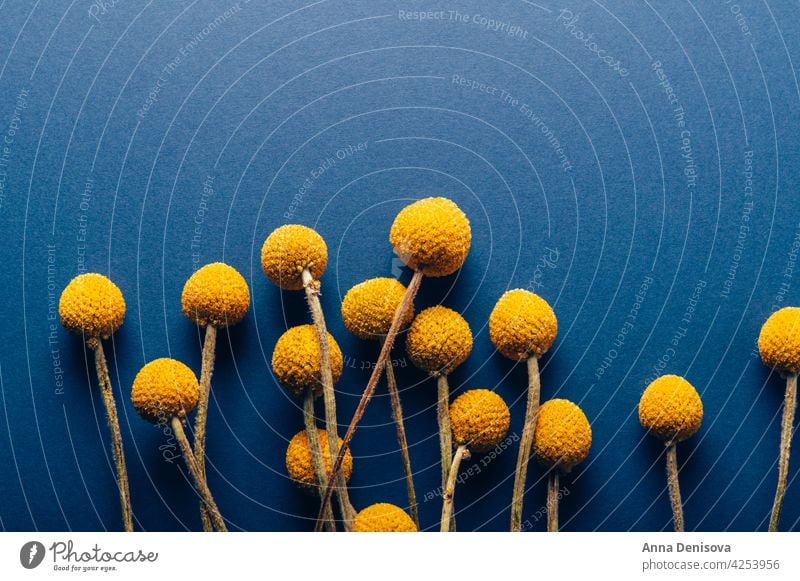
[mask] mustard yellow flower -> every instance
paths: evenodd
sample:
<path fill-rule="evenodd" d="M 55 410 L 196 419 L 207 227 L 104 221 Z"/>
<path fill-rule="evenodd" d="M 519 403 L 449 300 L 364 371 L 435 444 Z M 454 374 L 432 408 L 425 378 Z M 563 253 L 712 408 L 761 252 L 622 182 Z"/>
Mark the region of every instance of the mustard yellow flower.
<path fill-rule="evenodd" d="M 477 452 L 484 452 L 492 449 L 504 439 L 510 426 L 510 411 L 501 397 L 492 391 L 485 389 L 473 389 L 463 393 L 450 404 L 449 411 L 453 437 L 457 445 L 467 445 L 470 450 Z"/>
<path fill-rule="evenodd" d="M 59 313 L 62 325 L 69 331 L 83 335 L 89 339 L 106 339 L 122 326 L 126 310 L 126 305 L 121 291 L 110 279 L 98 273 L 86 273 L 73 278 L 62 292 L 59 303 Z"/>
<path fill-rule="evenodd" d="M 316 479 L 314 471 L 308 435 L 306 431 L 301 431 L 291 439 L 287 448 L 285 461 L 288 474 L 297 485 L 308 490 L 316 490 Z M 318 429 L 318 435 L 326 473 L 330 472 L 332 465 L 328 436 L 326 430 Z M 353 459 L 350 450 L 348 449 L 343 460 L 342 471 L 345 481 L 349 481 L 353 468 Z M 339 447 L 343 441 L 338 437 Z"/>
<path fill-rule="evenodd" d="M 367 507 L 358 513 L 353 520 L 353 532 L 417 532 L 417 528 L 414 522 L 408 514 L 402 509 L 395 505 L 387 503 L 378 503 Z"/>
<path fill-rule="evenodd" d="M 506 292 L 499 299 L 490 316 L 489 323 L 490 339 L 501 354 L 510 359 L 517 361 L 524 361 L 533 355 L 540 357 L 548 350 L 556 338 L 558 327 L 556 316 L 549 304 L 537 295 L 521 288 Z"/>
<path fill-rule="evenodd" d="M 348 330 L 360 339 L 377 339 L 387 335 L 396 311 L 402 300 L 406 290 L 405 286 L 396 279 L 382 277 L 367 280 L 354 286 L 346 293 L 341 306 L 341 310 L 343 321 Z M 401 329 L 406 328 L 413 318 L 414 314 L 413 307 L 407 311 L 401 324 Z"/>
<path fill-rule="evenodd" d="M 762 326 L 758 340 L 758 346 L 763 363 L 767 366 L 786 373 L 797 373 L 800 369 L 800 307 L 785 307 L 772 314 Z"/>
<path fill-rule="evenodd" d="M 169 424 L 172 417 L 183 418 L 197 407 L 199 396 L 199 388 L 198 381 L 193 371 L 180 361 L 168 358 L 161 358 L 152 361 L 140 369 L 133 382 L 131 397 L 134 407 L 143 418 L 153 423 Z"/>
<path fill-rule="evenodd" d="M 289 329 L 278 339 L 272 357 L 272 367 L 278 381 L 286 388 L 297 396 L 301 396 L 306 388 L 310 388 L 316 393 L 321 392 L 321 367 L 318 338 L 315 327 L 309 324 L 296 326 Z M 328 334 L 333 382 L 337 382 L 343 370 L 343 359 L 341 350 L 333 337 Z"/>
<path fill-rule="evenodd" d="M 319 280 L 325 271 L 328 257 L 326 244 L 323 238 L 314 230 L 302 225 L 291 224 L 279 227 L 268 236 L 263 245 L 261 253 L 262 268 L 269 279 L 278 286 L 287 290 L 303 290 L 302 271 L 307 268 L 314 280 Z"/>
<path fill-rule="evenodd" d="M 703 405 L 697 390 L 685 379 L 675 375 L 664 375 L 653 381 L 646 389 L 641 397 L 638 410 L 641 425 L 660 439 L 666 442 L 679 442 L 685 440 L 695 434 L 700 427 L 703 417 Z"/>
<path fill-rule="evenodd" d="M 470 249 L 471 239 L 470 223 L 463 211 L 451 200 L 439 197 L 421 199 L 402 209 L 393 222 L 390 232 L 390 242 L 399 258 L 412 269 L 422 271 L 425 276 L 434 277 L 446 276 L 453 273 L 462 266 Z"/>
<path fill-rule="evenodd" d="M 568 471 L 576 465 L 585 460 L 589 453 L 592 442 L 592 433 L 590 425 L 585 415 L 578 405 L 564 399 L 554 399 L 546 402 L 541 406 L 538 413 L 534 441 L 534 453 L 540 462 L 549 467 L 557 465 L 564 471 Z"/>
<path fill-rule="evenodd" d="M 235 325 L 244 317 L 250 307 L 250 294 L 246 281 L 238 271 L 223 263 L 218 262 L 206 265 L 196 271 L 187 281 L 184 286 L 181 299 L 182 309 L 186 317 L 203 327 L 210 324 L 218 328 Z"/>
<path fill-rule="evenodd" d="M 440 305 L 423 310 L 414 319 L 406 336 L 406 346 L 409 357 L 414 365 L 435 376 L 447 375 L 467 359 L 472 349 L 473 339 L 469 325 L 461 315 L 449 308 Z"/>

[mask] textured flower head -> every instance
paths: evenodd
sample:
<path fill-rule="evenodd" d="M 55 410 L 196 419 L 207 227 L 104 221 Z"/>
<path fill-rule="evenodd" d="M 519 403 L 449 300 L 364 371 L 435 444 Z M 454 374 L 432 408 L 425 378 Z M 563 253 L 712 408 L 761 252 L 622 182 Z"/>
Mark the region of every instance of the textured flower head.
<path fill-rule="evenodd" d="M 321 365 L 319 345 L 315 327 L 311 324 L 296 326 L 289 329 L 278 339 L 272 357 L 272 367 L 278 381 L 287 389 L 297 396 L 301 396 L 306 389 L 310 388 L 316 393 L 321 393 Z M 333 337 L 328 335 L 332 373 L 334 384 L 338 381 L 343 369 L 343 359 L 341 350 Z"/>
<path fill-rule="evenodd" d="M 797 373 L 800 369 L 800 307 L 785 307 L 772 314 L 763 325 L 758 340 L 758 346 L 763 363 L 767 366 L 785 373 Z"/>
<path fill-rule="evenodd" d="M 288 474 L 297 485 L 306 490 L 313 491 L 318 491 L 315 474 L 313 466 L 309 439 L 306 431 L 301 431 L 292 438 L 287 448 L 285 461 Z M 330 472 L 332 464 L 327 432 L 322 429 L 317 429 L 326 474 Z M 345 454 L 341 469 L 346 481 L 350 479 L 353 468 L 353 459 L 349 448 Z M 338 437 L 339 447 L 342 443 L 342 439 Z"/>
<path fill-rule="evenodd" d="M 541 463 L 549 467 L 558 465 L 563 471 L 568 471 L 578 464 L 584 461 L 588 455 L 592 444 L 592 433 L 590 425 L 584 413 L 576 404 L 564 399 L 553 399 L 542 404 L 538 411 L 533 447 L 535 455 Z"/>
<path fill-rule="evenodd" d="M 155 424 L 169 423 L 172 417 L 183 418 L 197 407 L 200 392 L 197 377 L 191 369 L 180 361 L 168 358 L 160 358 L 146 364 L 137 374 L 133 383 L 131 396 L 134 407 L 143 418 Z"/>
<path fill-rule="evenodd" d="M 186 316 L 200 326 L 212 325 L 216 327 L 225 327 L 237 324 L 246 314 L 250 305 L 250 294 L 246 281 L 238 271 L 223 263 L 211 263 L 197 270 L 187 281 L 184 286 L 181 299 L 182 309 Z"/>
<path fill-rule="evenodd" d="M 406 347 L 408 355 L 414 365 L 435 376 L 449 374 L 466 360 L 471 352 L 473 344 L 473 337 L 468 323 L 460 314 L 446 307 L 439 305 L 421 311 L 412 322 L 406 337 Z"/>
<path fill-rule="evenodd" d="M 59 303 L 59 313 L 62 325 L 69 331 L 83 335 L 88 339 L 106 339 L 122 325 L 126 310 L 126 305 L 121 290 L 108 278 L 98 273 L 86 273 L 73 278 L 62 292 Z"/>
<path fill-rule="evenodd" d="M 679 442 L 685 440 L 695 434 L 700 427 L 703 417 L 703 406 L 700 396 L 694 387 L 684 378 L 674 375 L 664 375 L 653 381 L 646 389 L 641 397 L 638 410 L 641 425 L 660 439 L 666 442 Z"/>
<path fill-rule="evenodd" d="M 449 412 L 452 431 L 455 442 L 460 445 L 467 445 L 473 452 L 487 452 L 496 446 L 506 437 L 510 424 L 510 412 L 502 398 L 494 392 L 486 389 L 475 389 L 464 392 L 450 404 Z"/>
<path fill-rule="evenodd" d="M 378 339 L 388 334 L 394 315 L 404 296 L 406 287 L 394 278 L 373 278 L 356 285 L 347 292 L 342 303 L 341 310 L 343 321 L 348 330 L 361 339 Z M 401 329 L 407 327 L 414 317 L 413 308 L 409 308 L 401 324 Z"/>
<path fill-rule="evenodd" d="M 399 507 L 395 505 L 386 503 L 378 503 L 367 507 L 358 513 L 353 520 L 353 532 L 417 532 L 417 528 L 414 522 L 408 514 Z"/>
<path fill-rule="evenodd" d="M 326 269 L 328 256 L 327 251 L 327 246 L 323 238 L 315 230 L 301 225 L 292 224 L 279 227 L 268 236 L 263 245 L 261 253 L 262 268 L 269 279 L 279 287 L 288 290 L 300 290 L 304 288 L 302 277 L 303 270 L 308 269 L 314 281 L 320 279 Z"/>
<path fill-rule="evenodd" d="M 490 316 L 489 323 L 490 339 L 501 354 L 510 359 L 517 361 L 523 361 L 534 355 L 541 356 L 548 350 L 556 338 L 558 327 L 556 316 L 549 304 L 539 296 L 526 290 L 517 289 L 506 292 L 499 299 Z"/>

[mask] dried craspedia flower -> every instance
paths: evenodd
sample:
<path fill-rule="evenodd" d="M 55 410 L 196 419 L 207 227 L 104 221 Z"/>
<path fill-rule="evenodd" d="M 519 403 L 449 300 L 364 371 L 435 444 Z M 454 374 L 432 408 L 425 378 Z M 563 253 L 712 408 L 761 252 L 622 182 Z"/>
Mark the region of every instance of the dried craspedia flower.
<path fill-rule="evenodd" d="M 316 479 L 313 466 L 309 440 L 306 431 L 301 431 L 292 438 L 287 448 L 285 461 L 288 474 L 295 483 L 306 490 L 316 490 Z M 318 429 L 318 435 L 326 473 L 332 469 L 330 449 L 326 430 Z M 353 467 L 353 459 L 349 448 L 345 454 L 341 468 L 345 481 L 349 481 Z M 342 439 L 338 438 L 339 445 L 343 444 Z"/>
<path fill-rule="evenodd" d="M 485 389 L 473 389 L 463 393 L 450 404 L 449 412 L 452 431 L 455 442 L 460 445 L 465 444 L 472 450 L 476 452 L 485 452 L 491 450 L 505 438 L 510 425 L 510 411 L 501 397 L 492 391 Z"/>
<path fill-rule="evenodd" d="M 192 370 L 180 361 L 168 358 L 159 358 L 145 365 L 137 374 L 133 383 L 131 396 L 134 407 L 143 418 L 153 423 L 168 423 L 174 417 L 183 418 L 197 406 L 199 395 L 199 387 L 197 378 Z"/>
<path fill-rule="evenodd" d="M 516 289 L 505 292 L 498 301 L 489 318 L 489 331 L 491 341 L 502 355 L 516 361 L 523 361 L 534 355 L 538 357 L 544 354 L 550 347 L 556 338 L 558 327 L 556 316 L 549 304 L 536 294 L 522 289 Z"/>
<path fill-rule="evenodd" d="M 278 381 L 286 388 L 298 396 L 302 395 L 305 389 L 310 388 L 316 393 L 321 392 L 321 366 L 319 346 L 316 330 L 314 326 L 309 324 L 290 328 L 278 339 L 272 357 L 272 367 Z M 328 334 L 332 375 L 335 384 L 338 380 L 343 370 L 343 359 L 341 351 L 337 343 L 332 336 Z"/>
<path fill-rule="evenodd" d="M 446 198 L 435 197 L 422 199 L 402 209 L 393 222 L 390 232 L 390 242 L 399 258 L 412 269 L 422 271 L 425 276 L 438 277 L 450 275 L 460 268 L 466 259 L 471 243 L 471 232 L 469 220 L 460 208 L 452 201 Z"/>
<path fill-rule="evenodd" d="M 378 503 L 367 507 L 354 516 L 353 525 L 353 532 L 417 532 L 417 528 L 411 517 L 402 509 L 395 505 L 387 503 Z"/>
<path fill-rule="evenodd" d="M 703 417 L 703 406 L 700 396 L 694 387 L 684 378 L 674 375 L 664 375 L 653 381 L 644 392 L 640 400 L 638 411 L 641 425 L 662 440 L 666 442 L 680 442 L 690 437 L 697 432 L 700 427 Z"/>
<path fill-rule="evenodd" d="M 546 402 L 540 407 L 538 412 L 535 431 L 533 450 L 538 460 L 543 464 L 549 467 L 557 465 L 564 471 L 568 471 L 587 458 L 592 444 L 592 431 L 587 418 L 579 406 L 565 399 L 554 399 Z"/>
<path fill-rule="evenodd" d="M 246 281 L 238 271 L 223 263 L 211 263 L 197 270 L 185 283 L 181 298 L 182 310 L 186 316 L 200 326 L 212 325 L 216 327 L 225 327 L 237 324 L 246 314 L 250 305 L 250 295 Z"/>
<path fill-rule="evenodd" d="M 378 339 L 388 334 L 395 313 L 402 300 L 406 290 L 405 286 L 397 280 L 392 278 L 379 277 L 365 281 L 354 286 L 346 294 L 342 303 L 341 310 L 343 321 L 349 331 L 361 339 Z M 401 324 L 401 329 L 406 328 L 414 316 L 413 307 L 407 311 Z"/>
<path fill-rule="evenodd" d="M 473 345 L 473 338 L 469 325 L 460 314 L 446 307 L 439 305 L 421 311 L 413 321 L 409 329 L 406 340 L 407 353 L 413 364 L 435 376 L 448 374 L 466 360 L 470 353 Z"/>
<path fill-rule="evenodd" d="M 313 279 L 318 280 L 325 271 L 327 263 L 327 247 L 323 238 L 314 230 L 302 225 L 291 224 L 279 227 L 268 236 L 263 245 L 261 253 L 262 268 L 269 279 L 278 286 L 287 290 L 303 290 L 302 271 L 308 269 Z"/>
<path fill-rule="evenodd" d="M 82 333 L 87 339 L 108 338 L 123 324 L 126 306 L 121 290 L 108 278 L 98 273 L 86 273 L 73 278 L 62 292 L 59 303 L 59 313 L 62 325 L 68 330 L 75 333 Z"/>
<path fill-rule="evenodd" d="M 800 371 L 800 307 L 785 307 L 772 314 L 762 326 L 758 340 L 758 345 L 762 361 L 767 366 L 783 372 L 793 374 Z"/>

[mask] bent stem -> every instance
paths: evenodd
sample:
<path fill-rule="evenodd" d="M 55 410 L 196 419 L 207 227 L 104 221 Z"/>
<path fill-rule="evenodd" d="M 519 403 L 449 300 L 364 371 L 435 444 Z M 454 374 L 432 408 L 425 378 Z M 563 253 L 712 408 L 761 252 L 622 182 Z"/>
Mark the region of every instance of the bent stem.
<path fill-rule="evenodd" d="M 131 502 L 128 478 L 124 455 L 122 439 L 115 401 L 113 394 L 108 367 L 100 338 L 90 339 L 88 343 L 94 352 L 96 372 L 101 389 L 111 435 L 113 454 L 115 462 L 123 525 L 125 532 L 133 532 L 133 524 Z"/>
<path fill-rule="evenodd" d="M 683 510 L 678 477 L 678 470 L 676 448 L 676 443 L 672 441 L 667 443 L 666 461 L 666 465 L 669 493 L 673 513 L 674 527 L 676 532 L 684 532 Z"/>
<path fill-rule="evenodd" d="M 339 452 L 338 437 L 338 424 L 336 416 L 336 406 L 327 329 L 321 303 L 319 299 L 320 289 L 320 282 L 315 280 L 308 269 L 303 269 L 302 278 L 307 301 L 318 338 L 320 357 L 322 388 L 325 412 L 325 421 L 330 453 L 332 458 L 337 456 Z M 331 485 L 335 487 L 345 530 L 350 531 L 355 511 L 350 501 L 346 483 L 344 477 L 341 473 L 334 472 L 325 490 Z M 330 498 L 324 499 L 320 511 L 326 510 L 326 503 L 330 504 Z"/>
<path fill-rule="evenodd" d="M 403 417 L 403 413 L 396 379 L 391 361 L 389 361 L 386 367 L 387 384 L 391 402 L 393 417 L 395 422 L 398 442 L 400 448 L 403 464 L 410 511 L 412 517 L 419 531 L 419 520 L 417 504 L 407 440 Z"/>
<path fill-rule="evenodd" d="M 441 375 L 437 377 L 437 417 L 439 432 L 441 463 L 441 485 L 443 493 L 446 490 L 450 468 L 452 449 L 452 436 L 449 413 L 449 384 L 446 375 Z M 455 531 L 455 519 L 453 518 L 450 525 L 450 530 Z"/>
<path fill-rule="evenodd" d="M 559 528 L 558 512 L 559 504 L 559 468 L 556 466 L 550 470 L 548 477 L 547 502 L 547 528 L 548 532 L 558 532 Z"/>
<path fill-rule="evenodd" d="M 350 423 L 332 468 L 331 474 L 335 476 L 340 472 L 344 455 L 350 444 L 356 429 L 364 414 L 367 406 L 374 392 L 386 362 L 388 355 L 392 348 L 406 312 L 412 304 L 417 293 L 423 276 L 421 271 L 416 270 L 405 292 L 402 300 L 395 312 L 392 323 L 383 344 L 374 368 Z M 332 493 L 332 483 L 329 479 L 324 498 L 329 498 Z M 317 520 L 316 531 L 320 530 L 322 523 L 322 513 L 320 512 Z"/>
<path fill-rule="evenodd" d="M 307 389 L 304 396 L 304 423 L 310 449 L 313 469 L 316 479 L 317 489 L 317 493 L 321 496 L 327 483 L 327 478 L 326 473 L 319 435 L 316 424 L 314 413 L 314 397 L 312 389 Z M 335 523 L 330 500 L 325 508 L 325 527 L 328 532 L 335 532 Z"/>
<path fill-rule="evenodd" d="M 521 531 L 523 503 L 528 465 L 531 453 L 540 401 L 540 378 L 537 355 L 533 355 L 527 359 L 528 379 L 528 388 L 526 410 L 524 424 L 517 461 L 512 498 L 510 531 L 515 532 Z"/>
<path fill-rule="evenodd" d="M 461 444 L 457 449 L 448 470 L 449 474 L 443 496 L 443 503 L 440 527 L 440 532 L 450 532 L 454 530 L 453 524 L 455 520 L 453 512 L 454 495 L 457 476 L 461 461 L 470 457 L 470 453 L 465 444 Z"/>
<path fill-rule="evenodd" d="M 204 479 L 206 479 L 205 460 L 205 437 L 212 376 L 214 368 L 217 330 L 214 325 L 209 324 L 206 328 L 205 338 L 203 344 L 200 383 L 200 395 L 195 422 L 194 445 L 194 453 L 198 468 Z M 205 504 L 201 501 L 200 510 L 204 532 L 213 531 L 211 519 Z"/>
<path fill-rule="evenodd" d="M 781 432 L 780 449 L 778 467 L 778 480 L 769 526 L 769 532 L 777 532 L 787 486 L 791 440 L 794 420 L 797 396 L 797 373 L 787 376 Z"/>
<path fill-rule="evenodd" d="M 171 426 L 174 434 L 181 448 L 186 463 L 195 485 L 209 512 L 210 517 L 216 529 L 221 532 L 227 532 L 227 528 L 205 480 L 205 479 L 200 471 L 190 444 L 186 436 L 181 419 L 174 417 L 171 420 Z"/>

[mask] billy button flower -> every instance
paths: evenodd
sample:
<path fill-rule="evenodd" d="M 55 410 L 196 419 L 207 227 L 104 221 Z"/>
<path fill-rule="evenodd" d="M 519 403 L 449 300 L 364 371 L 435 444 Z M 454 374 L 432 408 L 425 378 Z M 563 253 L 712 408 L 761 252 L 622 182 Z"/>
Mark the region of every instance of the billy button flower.
<path fill-rule="evenodd" d="M 303 412 L 306 434 L 311 434 L 309 446 L 313 468 L 316 474 L 321 497 L 328 481 L 327 472 L 323 459 L 323 450 L 319 438 L 320 433 L 328 440 L 324 449 L 331 450 L 328 432 L 317 430 L 314 409 L 314 398 L 323 391 L 322 385 L 324 372 L 317 340 L 317 331 L 313 325 L 300 325 L 289 329 L 277 340 L 272 357 L 272 368 L 278 382 L 296 397 L 303 397 Z M 326 333 L 332 385 L 340 378 L 343 368 L 343 360 L 340 348 L 331 335 Z M 346 482 L 343 476 L 341 487 L 336 486 L 345 527 L 349 529 L 348 514 L 355 512 L 349 504 L 349 499 L 346 495 Z M 335 530 L 335 524 L 329 497 L 325 508 L 327 530 Z M 339 438 L 335 436 L 337 441 L 334 449 L 338 449 Z"/>
<path fill-rule="evenodd" d="M 526 361 L 528 373 L 528 388 L 525 418 L 516 467 L 511 509 L 511 532 L 521 531 L 523 502 L 527 472 L 533 442 L 537 416 L 539 408 L 541 387 L 538 360 L 552 345 L 556 337 L 558 328 L 557 319 L 553 310 L 547 302 L 536 294 L 520 289 L 514 289 L 507 292 L 499 299 L 489 318 L 489 332 L 492 343 L 503 356 L 516 362 Z"/>
<path fill-rule="evenodd" d="M 369 506 L 358 513 L 354 519 L 353 528 L 353 532 L 418 532 L 418 526 L 407 513 L 397 506 L 389 503 L 378 503 Z"/>
<path fill-rule="evenodd" d="M 312 449 L 312 441 L 316 441 L 320 447 L 323 464 L 323 474 L 331 469 L 332 459 L 328 445 L 327 435 L 324 430 L 318 429 L 316 438 L 309 439 L 308 432 L 304 431 L 299 432 L 291 439 L 287 448 L 285 460 L 288 475 L 300 488 L 318 495 L 322 493 L 314 463 L 314 453 Z M 345 457 L 342 472 L 346 481 L 350 479 L 353 467 L 352 455 L 348 453 Z"/>
<path fill-rule="evenodd" d="M 372 396 L 407 311 L 411 308 L 423 276 L 438 277 L 450 275 L 457 271 L 465 262 L 471 243 L 471 232 L 469 220 L 460 208 L 448 198 L 436 197 L 422 199 L 407 206 L 396 216 L 390 231 L 389 240 L 400 259 L 413 270 L 414 274 L 395 313 L 373 370 L 343 440 L 343 448 L 339 450 L 333 469 L 334 476 L 339 471 L 345 450 L 348 446 Z M 332 493 L 330 481 L 324 496 L 329 498 Z M 315 528 L 320 529 L 322 522 L 320 517 Z"/>
<path fill-rule="evenodd" d="M 199 269 L 187 280 L 182 291 L 181 302 L 183 313 L 198 326 L 206 329 L 203 345 L 200 381 L 200 395 L 195 423 L 194 440 L 195 455 L 199 470 L 205 476 L 205 438 L 211 382 L 214 366 L 217 330 L 235 325 L 243 319 L 249 309 L 250 303 L 250 295 L 246 281 L 238 271 L 223 263 L 218 262 L 206 265 Z M 213 531 L 210 517 L 203 503 L 201 503 L 201 514 L 204 531 Z"/>
<path fill-rule="evenodd" d="M 373 278 L 356 285 L 345 294 L 341 308 L 343 322 L 349 331 L 361 339 L 383 342 L 390 328 L 395 313 L 402 300 L 406 290 L 405 286 L 394 278 Z M 403 463 L 410 511 L 415 524 L 419 528 L 419 519 L 411 465 L 401 403 L 397 383 L 392 363 L 385 365 L 386 371 L 387 383 L 397 435 Z M 401 329 L 407 327 L 414 315 L 412 305 L 401 320 Z"/>
<path fill-rule="evenodd" d="M 448 471 L 448 479 L 444 490 L 440 532 L 447 532 L 455 529 L 454 524 L 453 505 L 456 482 L 461 461 L 470 457 L 470 450 L 480 453 L 489 451 L 499 444 L 506 436 L 510 425 L 510 412 L 502 398 L 494 392 L 486 389 L 473 389 L 463 393 L 451 403 L 449 413 L 453 438 L 458 446 L 452 458 L 452 463 Z"/>
<path fill-rule="evenodd" d="M 564 399 L 554 399 L 544 403 L 538 410 L 533 451 L 540 463 L 549 468 L 547 504 L 548 522 L 548 532 L 558 532 L 558 521 L 559 481 L 560 474 L 565 474 L 588 457 L 592 442 L 592 433 L 590 425 L 585 415 L 578 405 Z"/>
<path fill-rule="evenodd" d="M 134 380 L 131 395 L 133 406 L 142 418 L 156 425 L 170 426 L 180 447 L 196 488 L 206 506 L 211 520 L 216 530 L 226 532 L 227 528 L 216 504 L 203 474 L 200 470 L 183 426 L 188 414 L 195 410 L 200 396 L 200 390 L 197 378 L 192 370 L 180 361 L 167 358 L 161 358 L 150 362 L 140 369 Z"/>
<path fill-rule="evenodd" d="M 315 330 L 320 360 L 320 377 L 324 403 L 326 432 L 330 449 L 335 456 L 339 454 L 336 406 L 329 345 L 325 339 L 328 335 L 324 314 L 319 296 L 321 292 L 320 280 L 326 269 L 328 257 L 327 246 L 323 238 L 314 230 L 303 225 L 291 224 L 279 227 L 269 235 L 262 246 L 261 261 L 264 272 L 273 283 L 285 290 L 304 290 Z M 355 511 L 350 502 L 346 484 L 334 469 L 331 485 L 339 489 L 337 494 L 345 528 L 349 530 Z M 322 504 L 321 510 L 329 510 L 330 498 L 329 493 L 327 498 Z"/>
<path fill-rule="evenodd" d="M 797 375 L 800 368 L 800 307 L 785 307 L 772 314 L 763 325 L 758 340 L 759 351 L 763 364 L 776 370 L 786 378 L 778 468 L 778 480 L 770 520 L 769 531 L 777 531 L 787 486 L 791 440 L 797 399 Z"/>
<path fill-rule="evenodd" d="M 428 373 L 437 380 L 437 415 L 439 431 L 441 460 L 441 484 L 443 491 L 447 485 L 453 449 L 449 413 L 449 385 L 447 376 L 468 358 L 473 346 L 473 336 L 467 321 L 459 314 L 451 309 L 440 305 L 426 309 L 419 313 L 412 323 L 406 338 L 406 349 L 412 364 Z"/>
<path fill-rule="evenodd" d="M 664 442 L 667 449 L 666 457 L 668 486 L 673 515 L 675 532 L 684 532 L 683 511 L 679 485 L 676 448 L 676 444 L 687 439 L 696 433 L 701 425 L 703 417 L 703 406 L 700 396 L 694 387 L 684 378 L 674 375 L 664 375 L 651 382 L 641 397 L 638 410 L 641 425 L 651 433 Z"/>
<path fill-rule="evenodd" d="M 111 434 L 113 455 L 115 462 L 123 525 L 125 532 L 133 531 L 133 521 L 128 478 L 117 411 L 112 389 L 109 371 L 102 344 L 102 339 L 107 339 L 122 326 L 126 310 L 126 305 L 120 289 L 107 277 L 96 273 L 87 273 L 76 277 L 66 286 L 61 295 L 59 303 L 59 313 L 62 325 L 69 331 L 81 335 L 86 343 L 94 352 L 96 372 L 102 395 Z"/>

